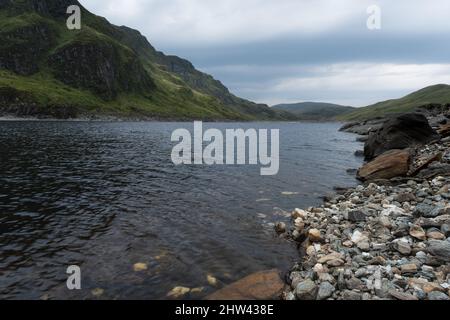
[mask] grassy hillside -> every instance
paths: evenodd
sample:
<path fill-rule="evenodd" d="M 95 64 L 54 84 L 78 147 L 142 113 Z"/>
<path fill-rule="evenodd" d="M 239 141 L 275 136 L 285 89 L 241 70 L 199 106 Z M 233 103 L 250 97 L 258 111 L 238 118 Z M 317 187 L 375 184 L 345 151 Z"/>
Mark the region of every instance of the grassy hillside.
<path fill-rule="evenodd" d="M 444 84 L 437 84 L 439 85 L 430 86 L 410 94 L 402 98 L 384 101 L 365 107 L 356 109 L 355 111 L 336 117 L 340 120 L 348 121 L 369 119 L 396 113 L 410 112 L 418 107 L 429 104 L 443 104 L 450 103 L 450 85 Z"/>
<path fill-rule="evenodd" d="M 125 117 L 146 117 L 180 119 L 231 120 L 262 120 L 281 119 L 280 114 L 265 105 L 259 105 L 235 96 L 221 83 L 209 75 L 199 72 L 189 61 L 173 56 L 167 56 L 155 50 L 143 35 L 131 28 L 114 26 L 105 19 L 82 9 L 82 30 L 70 30 L 66 28 L 66 10 L 69 5 L 80 3 L 70 0 L 0 0 L 0 114 L 8 113 L 22 115 L 69 117 L 100 115 L 113 115 Z"/>
<path fill-rule="evenodd" d="M 314 102 L 303 102 L 305 103 L 283 104 L 276 105 L 272 107 L 275 110 L 281 111 L 288 112 L 294 115 L 297 119 L 304 120 L 328 120 L 333 119 L 337 116 L 341 115 L 346 114 L 353 111 L 355 109 L 353 107 L 343 106 L 335 104 L 328 103 Z"/>

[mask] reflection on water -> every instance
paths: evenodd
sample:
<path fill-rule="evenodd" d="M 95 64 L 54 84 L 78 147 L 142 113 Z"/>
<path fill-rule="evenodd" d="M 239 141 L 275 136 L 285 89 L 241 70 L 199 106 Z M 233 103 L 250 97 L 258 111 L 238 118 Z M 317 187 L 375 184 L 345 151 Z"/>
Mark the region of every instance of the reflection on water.
<path fill-rule="evenodd" d="M 161 299 L 176 286 L 194 288 L 205 287 L 196 297 L 201 297 L 215 289 L 208 279 L 208 274 L 217 280 L 216 288 L 254 272 L 275 267 L 288 268 L 297 255 L 294 247 L 275 237 L 270 224 L 286 217 L 286 211 L 320 203 L 319 197 L 337 185 L 354 185 L 356 181 L 346 173 L 346 169 L 357 167 L 360 160 L 353 156 L 353 151 L 360 146 L 352 135 L 337 132 L 338 124 L 273 123 L 209 124 L 204 127 L 229 128 L 280 128 L 280 173 L 276 176 L 259 176 L 259 166 L 174 166 L 170 161 L 171 148 L 170 135 L 175 128 L 192 128 L 192 123 L 99 123 L 77 122 L 0 122 L 0 298 L 63 298 L 93 298 L 92 289 L 100 288 L 104 290 L 102 297 L 112 299 Z M 74 264 L 82 267 L 82 291 L 70 292 L 66 289 L 66 267 Z M 146 270 L 135 272 L 132 266 L 137 263 L 146 264 Z"/>

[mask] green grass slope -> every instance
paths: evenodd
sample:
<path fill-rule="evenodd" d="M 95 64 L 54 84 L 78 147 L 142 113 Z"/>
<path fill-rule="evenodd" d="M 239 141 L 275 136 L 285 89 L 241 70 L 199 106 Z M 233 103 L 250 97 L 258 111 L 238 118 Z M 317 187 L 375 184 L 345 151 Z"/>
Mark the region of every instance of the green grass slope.
<path fill-rule="evenodd" d="M 281 114 L 264 105 L 259 105 L 235 96 L 218 80 L 195 69 L 189 61 L 173 56 L 167 56 L 155 50 L 147 40 L 138 31 L 125 27 L 114 26 L 105 19 L 89 12 L 76 1 L 68 0 L 0 0 L 0 114 L 12 114 L 32 116 L 71 117 L 112 115 L 122 117 L 170 119 L 241 120 L 265 120 L 282 119 Z M 82 9 L 82 30 L 68 30 L 66 26 L 66 8 L 77 3 Z"/>
<path fill-rule="evenodd" d="M 384 101 L 365 107 L 356 109 L 356 110 L 350 113 L 339 116 L 337 118 L 344 121 L 364 120 L 373 118 L 386 116 L 390 114 L 409 112 L 412 111 L 421 106 L 429 104 L 445 104 L 450 103 L 450 85 L 444 84 L 439 84 L 424 88 L 418 91 L 412 93 L 402 98 Z"/>
<path fill-rule="evenodd" d="M 340 115 L 346 114 L 355 110 L 353 107 L 337 105 L 337 104 L 326 103 L 318 102 L 303 102 L 305 103 L 283 104 L 276 105 L 272 107 L 275 110 L 287 112 L 293 114 L 297 119 L 302 120 L 331 120 Z"/>

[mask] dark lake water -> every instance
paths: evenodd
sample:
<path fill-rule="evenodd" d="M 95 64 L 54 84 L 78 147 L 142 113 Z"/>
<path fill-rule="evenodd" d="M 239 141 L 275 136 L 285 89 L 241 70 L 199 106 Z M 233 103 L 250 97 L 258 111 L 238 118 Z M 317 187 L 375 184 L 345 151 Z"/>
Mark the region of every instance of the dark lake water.
<path fill-rule="evenodd" d="M 275 236 L 271 223 L 288 219 L 285 214 L 295 208 L 321 204 L 320 196 L 331 191 L 334 186 L 350 186 L 356 184 L 354 177 L 346 173 L 346 169 L 358 167 L 362 162 L 352 154 L 361 147 L 354 135 L 338 132 L 339 123 L 213 123 L 204 126 L 219 128 L 280 128 L 280 170 L 277 176 L 260 176 L 259 166 L 174 166 L 171 161 L 171 150 L 174 145 L 170 140 L 172 130 L 179 128 L 193 128 L 191 123 L 0 122 L 0 299 L 88 299 L 93 298 L 91 289 L 104 288 L 103 299 L 162 299 L 174 287 L 204 288 L 198 298 L 251 273 L 272 268 L 288 269 L 297 257 L 295 246 Z M 66 287 L 66 268 L 70 265 L 80 265 L 82 274 L 82 291 L 69 291 Z M 134 263 L 146 263 L 149 269 L 142 272 L 134 272 Z M 207 280 L 208 274 L 218 279 L 217 287 L 212 286 Z"/>

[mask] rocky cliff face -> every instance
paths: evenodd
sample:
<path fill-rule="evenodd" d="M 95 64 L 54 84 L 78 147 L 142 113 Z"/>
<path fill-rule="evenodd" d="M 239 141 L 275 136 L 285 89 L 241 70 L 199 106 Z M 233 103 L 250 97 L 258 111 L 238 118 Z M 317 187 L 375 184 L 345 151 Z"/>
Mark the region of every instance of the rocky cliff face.
<path fill-rule="evenodd" d="M 105 99 L 112 99 L 116 98 L 119 92 L 131 92 L 145 94 L 150 94 L 151 90 L 155 88 L 153 81 L 143 67 L 136 55 L 131 52 L 124 52 L 124 50 L 110 42 L 95 40 L 97 41 L 84 42 L 74 41 L 67 45 L 59 49 L 49 57 L 49 64 L 55 77 L 62 82 L 68 85 L 79 88 L 84 88 L 92 91 Z"/>
<path fill-rule="evenodd" d="M 82 30 L 69 31 L 66 27 L 67 8 L 71 5 L 80 5 L 78 1 L 68 0 L 0 0 L 0 86 L 11 92 L 27 92 L 36 105 L 42 106 L 39 110 L 49 110 L 50 105 L 74 105 L 79 109 L 98 110 L 115 108 L 130 114 L 138 110 L 147 116 L 160 118 L 231 119 L 280 119 L 278 113 L 263 105 L 259 105 L 235 96 L 219 81 L 210 76 L 199 71 L 188 61 L 175 56 L 167 56 L 157 50 L 138 31 L 125 27 L 114 26 L 105 19 L 92 14 L 82 7 Z M 14 108 L 2 106 L 0 113 Z"/>
<path fill-rule="evenodd" d="M 0 68 L 9 70 L 22 75 L 29 75 L 38 72 L 38 63 L 44 56 L 49 49 L 54 43 L 54 34 L 50 27 L 41 21 L 37 20 L 25 25 L 20 25 L 15 28 L 3 30 L 0 31 L 0 36 L 2 40 L 0 44 Z"/>

